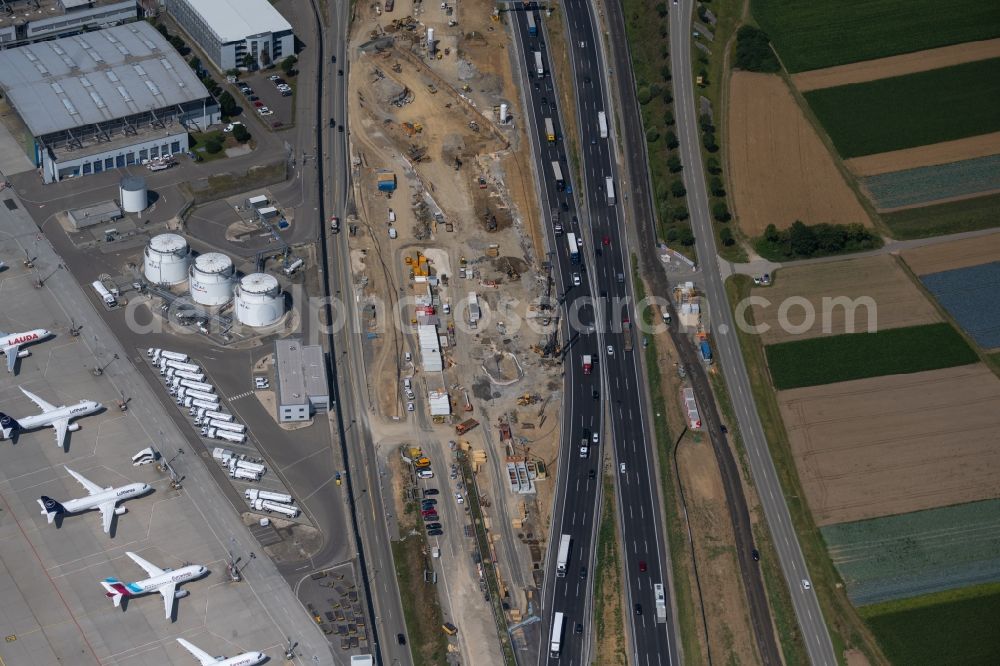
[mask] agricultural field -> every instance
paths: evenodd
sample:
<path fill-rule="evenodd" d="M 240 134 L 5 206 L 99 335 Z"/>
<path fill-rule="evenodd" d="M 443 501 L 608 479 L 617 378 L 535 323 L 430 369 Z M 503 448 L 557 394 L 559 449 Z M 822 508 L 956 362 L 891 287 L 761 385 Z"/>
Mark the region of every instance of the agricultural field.
<path fill-rule="evenodd" d="M 752 14 L 771 39 L 785 67 L 793 73 L 879 58 L 961 43 L 1000 37 L 1000 4 L 979 0 L 953 0 L 945 4 L 937 0 L 810 0 L 806 2 L 789 2 L 785 0 L 751 0 Z"/>
<path fill-rule="evenodd" d="M 960 44 L 832 67 L 799 73 L 791 76 L 793 84 L 799 92 L 869 81 L 940 68 L 983 59 L 1000 57 L 1000 38 L 976 42 Z"/>
<path fill-rule="evenodd" d="M 831 155 L 807 120 L 781 76 L 744 72 L 736 72 L 731 76 L 728 145 L 731 173 L 730 188 L 737 219 L 743 232 L 750 237 L 760 236 L 767 225 L 772 223 L 782 230 L 798 219 L 808 224 L 829 223 L 871 225 L 871 220 L 836 166 Z"/>
<path fill-rule="evenodd" d="M 879 376 L 914 373 L 975 363 L 979 358 L 958 332 L 949 323 L 936 323 L 916 326 L 801 340 L 793 340 L 766 346 L 765 351 L 773 385 L 779 390 L 821 385 Z"/>
<path fill-rule="evenodd" d="M 889 602 L 860 609 L 861 615 L 869 625 L 890 663 L 910 666 L 937 666 L 954 664 L 964 666 L 994 666 L 1000 662 L 1000 633 L 997 629 L 997 619 L 1000 615 L 1000 584 L 975 586 L 902 601 Z"/>
<path fill-rule="evenodd" d="M 845 161 L 845 164 L 854 175 L 861 177 L 919 167 L 944 164 L 1000 154 L 1000 132 L 993 133 L 895 151 L 854 158 Z"/>
<path fill-rule="evenodd" d="M 1000 194 L 995 194 L 915 208 L 905 209 L 880 215 L 882 220 L 896 239 L 903 240 L 982 230 L 1000 226 L 997 213 L 1000 208 Z"/>
<path fill-rule="evenodd" d="M 801 485 L 817 525 L 823 526 L 989 499 L 1000 496 L 1000 451 L 995 434 L 1000 430 L 1000 380 L 982 363 L 941 370 L 853 381 L 779 392 L 777 398 Z"/>
<path fill-rule="evenodd" d="M 803 95 L 831 138 L 840 155 L 845 159 L 975 136 L 1000 130 L 1000 77 L 995 75 L 1000 67 L 1000 57 L 918 73 L 808 92 Z"/>
<path fill-rule="evenodd" d="M 942 321 L 938 312 L 893 257 L 886 255 L 779 269 L 772 286 L 753 288 L 752 296 L 766 298 L 770 306 L 752 305 L 753 321 L 771 327 L 760 334 L 762 344 L 769 345 L 790 340 L 810 339 L 823 335 L 837 334 L 868 330 L 869 307 L 857 307 L 848 320 L 846 307 L 826 308 L 830 311 L 824 316 L 823 299 L 847 298 L 851 300 L 869 298 L 875 303 L 872 309 L 879 330 L 914 326 Z M 781 304 L 793 299 L 807 299 L 817 316 L 813 325 L 806 330 L 787 330 L 779 325 Z M 794 324 L 804 324 L 805 309 L 797 305 L 788 309 L 787 319 Z"/>
<path fill-rule="evenodd" d="M 877 209 L 882 210 L 916 206 L 942 200 L 976 195 L 1000 190 L 1000 154 L 934 166 L 927 166 L 871 176 L 859 179 Z"/>
<path fill-rule="evenodd" d="M 1000 348 L 1000 260 L 989 263 L 924 275 L 920 279 L 926 287 L 974 341 L 983 349 Z"/>
<path fill-rule="evenodd" d="M 991 234 L 917 248 L 903 252 L 901 256 L 912 272 L 918 276 L 977 265 L 995 261 L 1000 255 L 1000 231 Z"/>
<path fill-rule="evenodd" d="M 1000 581 L 1000 500 L 985 500 L 897 515 L 826 526 L 821 530 L 832 560 L 844 581 L 848 595 L 854 605 L 864 605 L 927 594 L 977 584 Z"/>

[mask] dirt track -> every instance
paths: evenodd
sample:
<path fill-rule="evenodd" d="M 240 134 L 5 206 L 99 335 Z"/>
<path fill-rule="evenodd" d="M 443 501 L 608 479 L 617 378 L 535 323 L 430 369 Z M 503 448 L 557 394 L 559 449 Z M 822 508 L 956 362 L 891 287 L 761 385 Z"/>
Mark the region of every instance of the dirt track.
<path fill-rule="evenodd" d="M 1000 57 L 1000 38 L 975 42 L 959 44 L 933 49 L 805 72 L 793 75 L 791 80 L 800 92 L 874 80 L 931 70 L 991 58 Z"/>
<path fill-rule="evenodd" d="M 813 338 L 824 335 L 822 300 L 826 298 L 846 297 L 853 300 L 869 296 L 874 302 L 877 328 L 881 330 L 941 321 L 939 313 L 891 256 L 881 255 L 873 257 L 782 269 L 777 272 L 774 286 L 754 289 L 751 295 L 766 298 L 770 303 L 769 307 L 753 306 L 754 321 L 771 325 L 770 331 L 760 334 L 764 345 L 788 340 Z M 816 320 L 810 329 L 802 333 L 792 333 L 779 327 L 779 307 L 790 298 L 805 298 L 811 303 L 816 315 Z M 839 334 L 847 332 L 845 308 L 830 308 L 828 334 Z M 854 332 L 866 331 L 868 326 L 868 308 L 858 307 L 854 311 L 852 319 Z M 789 308 L 787 320 L 794 325 L 802 324 L 804 317 L 804 308 L 797 305 Z"/>
<path fill-rule="evenodd" d="M 952 242 L 927 246 L 903 252 L 902 257 L 913 272 L 918 275 L 923 275 L 948 270 L 973 266 L 997 260 L 1000 255 L 1000 232 L 986 236 L 975 237 Z"/>
<path fill-rule="evenodd" d="M 901 170 L 926 166 L 931 166 L 992 155 L 1000 153 L 1000 131 L 994 133 L 900 150 L 854 158 L 845 161 L 845 165 L 857 176 L 867 176 Z"/>
<path fill-rule="evenodd" d="M 982 363 L 951 369 L 854 381 L 780 392 L 779 401 L 801 481 L 816 522 L 821 526 L 967 502 L 1000 496 L 1000 448 L 996 444 L 996 433 L 1000 428 L 1000 381 Z"/>
<path fill-rule="evenodd" d="M 785 229 L 798 219 L 810 225 L 824 222 L 841 224 L 858 223 L 870 227 L 871 221 L 835 164 L 832 157 L 802 113 L 782 79 L 775 75 L 736 72 L 731 81 L 731 112 L 729 116 L 729 145 L 730 185 L 740 226 L 748 236 L 759 236 L 770 223 Z"/>

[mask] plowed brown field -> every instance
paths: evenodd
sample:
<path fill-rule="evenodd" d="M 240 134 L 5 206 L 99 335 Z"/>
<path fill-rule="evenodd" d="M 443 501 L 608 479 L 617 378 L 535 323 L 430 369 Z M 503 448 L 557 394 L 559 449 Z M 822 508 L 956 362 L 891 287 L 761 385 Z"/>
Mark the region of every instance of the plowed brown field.
<path fill-rule="evenodd" d="M 937 311 L 892 256 L 881 255 L 859 259 L 780 269 L 772 287 L 753 289 L 752 295 L 768 299 L 769 306 L 753 304 L 754 322 L 771 326 L 769 330 L 761 334 L 762 343 L 767 345 L 792 339 L 803 339 L 852 332 L 847 326 L 846 307 L 829 308 L 824 328 L 823 300 L 844 297 L 853 300 L 868 297 L 874 302 L 875 324 L 878 330 L 938 322 L 941 318 Z M 805 332 L 783 330 L 779 322 L 782 303 L 792 304 L 791 298 L 806 299 L 816 314 L 815 323 Z M 853 333 L 868 331 L 868 307 L 853 308 Z M 803 305 L 789 306 L 786 319 L 795 326 L 804 325 L 805 311 Z"/>
<path fill-rule="evenodd" d="M 787 228 L 797 219 L 811 225 L 823 222 L 840 224 L 859 223 L 870 226 L 871 221 L 835 164 L 832 157 L 805 117 L 782 79 L 776 75 L 736 72 L 730 81 L 729 147 L 730 185 L 740 226 L 748 236 L 759 236 L 771 222 L 779 228 Z"/>
<path fill-rule="evenodd" d="M 792 80 L 797 89 L 802 92 L 817 89 L 863 82 L 941 68 L 991 58 L 1000 57 L 1000 38 L 974 42 L 958 44 L 911 53 L 799 73 L 792 76 Z"/>
<path fill-rule="evenodd" d="M 931 245 L 902 252 L 901 256 L 915 274 L 922 275 L 960 268 L 964 268 L 994 261 L 1000 256 L 1000 232 L 993 234 L 969 238 L 951 242 Z"/>
<path fill-rule="evenodd" d="M 981 363 L 936 371 L 868 379 L 780 392 L 779 402 L 803 488 L 818 525 L 825 525 L 1000 497 L 1000 451 L 996 434 L 1000 429 L 1000 380 Z"/>
<path fill-rule="evenodd" d="M 944 164 L 969 159 L 983 157 L 1000 153 L 1000 131 L 994 133 L 900 150 L 854 158 L 845 161 L 846 166 L 857 176 L 868 176 L 906 169 Z"/>

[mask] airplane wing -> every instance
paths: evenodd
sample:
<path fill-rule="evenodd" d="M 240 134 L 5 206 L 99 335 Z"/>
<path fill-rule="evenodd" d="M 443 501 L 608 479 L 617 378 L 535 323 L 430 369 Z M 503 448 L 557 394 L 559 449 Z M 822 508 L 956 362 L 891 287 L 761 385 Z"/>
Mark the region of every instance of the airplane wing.
<path fill-rule="evenodd" d="M 69 424 L 69 418 L 62 418 L 54 421 L 51 424 L 55 431 L 57 447 L 64 448 L 64 441 Z"/>
<path fill-rule="evenodd" d="M 24 394 L 35 403 L 37 407 L 45 413 L 55 410 L 57 407 L 43 400 L 36 395 L 28 391 L 22 387 L 19 387 Z M 8 353 L 8 365 L 12 364 L 10 360 L 11 357 Z M 16 352 L 14 356 L 16 359 Z"/>
<path fill-rule="evenodd" d="M 87 490 L 89 495 L 93 495 L 97 493 L 102 492 L 105 490 L 96 484 L 90 481 L 78 473 L 64 466 L 64 469 L 83 486 Z"/>
<path fill-rule="evenodd" d="M 132 552 L 126 552 L 126 555 L 130 557 L 134 562 L 144 569 L 151 578 L 162 575 L 165 571 L 149 562 Z"/>
<path fill-rule="evenodd" d="M 8 372 L 13 372 L 18 353 L 19 345 L 11 345 L 4 348 L 2 351 L 6 357 L 7 362 Z"/>
<path fill-rule="evenodd" d="M 158 590 L 163 599 L 165 608 L 165 618 L 169 620 L 173 609 L 173 604 L 176 588 L 176 583 L 171 583 L 161 586 Z"/>
<path fill-rule="evenodd" d="M 114 516 L 116 507 L 116 501 L 112 500 L 99 505 L 102 516 L 103 528 L 104 533 L 109 533 L 113 516 Z"/>
<path fill-rule="evenodd" d="M 177 638 L 177 641 L 195 657 L 199 660 L 201 666 L 210 666 L 218 663 L 218 660 L 213 656 L 198 648 L 183 638 Z"/>

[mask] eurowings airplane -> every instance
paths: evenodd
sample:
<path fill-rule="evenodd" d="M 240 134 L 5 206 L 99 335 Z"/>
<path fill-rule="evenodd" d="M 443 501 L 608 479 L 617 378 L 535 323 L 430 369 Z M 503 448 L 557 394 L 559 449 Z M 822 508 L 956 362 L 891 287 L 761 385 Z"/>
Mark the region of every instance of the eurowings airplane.
<path fill-rule="evenodd" d="M 177 638 L 178 642 L 194 656 L 199 660 L 201 666 L 254 666 L 261 663 L 267 658 L 265 654 L 261 652 L 247 652 L 227 659 L 210 655 L 182 638 Z"/>
<path fill-rule="evenodd" d="M 32 393 L 22 388 L 22 392 L 35 403 L 42 413 L 37 415 L 24 417 L 16 420 L 0 411 L 0 428 L 3 440 L 9 438 L 15 433 L 24 430 L 31 430 L 45 426 L 52 426 L 55 431 L 57 445 L 63 449 L 66 432 L 70 431 L 74 432 L 80 429 L 80 424 L 71 424 L 70 420 L 93 413 L 103 408 L 100 403 L 89 400 L 83 400 L 73 405 L 54 406 Z"/>
<path fill-rule="evenodd" d="M 8 334 L 0 332 L 0 352 L 6 356 L 8 372 L 13 374 L 16 360 L 30 355 L 29 350 L 21 351 L 20 346 L 43 340 L 52 335 L 50 331 L 46 329 L 35 329 L 30 331 L 18 333 Z"/>
<path fill-rule="evenodd" d="M 108 578 L 100 582 L 106 591 L 106 596 L 112 600 L 115 607 L 119 607 L 123 598 L 129 598 L 157 591 L 163 598 L 166 619 L 170 619 L 175 599 L 179 599 L 188 595 L 189 591 L 176 589 L 177 585 L 203 576 L 209 571 L 206 567 L 199 565 L 186 565 L 176 570 L 159 568 L 132 552 L 125 553 L 148 573 L 149 578 L 131 583 L 124 583 L 116 578 Z"/>
<path fill-rule="evenodd" d="M 109 533 L 113 515 L 122 515 L 128 511 L 125 507 L 117 507 L 118 502 L 146 494 L 151 490 L 150 485 L 143 483 L 134 483 L 119 487 L 102 488 L 69 468 L 64 466 L 67 472 L 77 480 L 89 492 L 87 497 L 69 500 L 63 504 L 44 495 L 37 501 L 42 509 L 42 515 L 47 516 L 48 524 L 52 523 L 57 515 L 63 515 L 72 514 L 96 508 L 101 511 L 103 523 L 103 532 Z"/>

